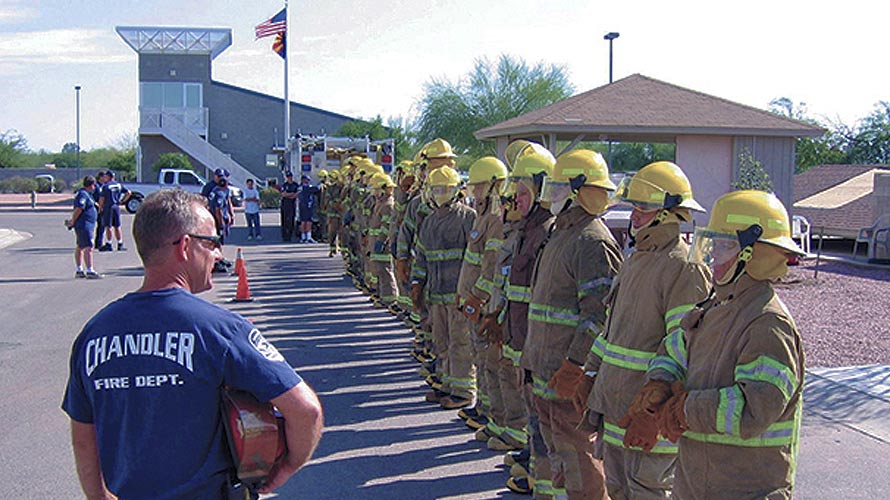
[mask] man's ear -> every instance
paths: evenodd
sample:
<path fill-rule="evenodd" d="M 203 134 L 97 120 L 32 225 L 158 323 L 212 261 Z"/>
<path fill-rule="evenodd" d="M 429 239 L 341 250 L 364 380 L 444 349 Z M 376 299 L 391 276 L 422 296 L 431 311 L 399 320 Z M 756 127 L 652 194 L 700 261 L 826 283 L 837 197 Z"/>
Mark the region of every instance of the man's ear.
<path fill-rule="evenodd" d="M 174 246 L 173 254 L 174 258 L 178 261 L 189 261 L 189 255 L 188 251 L 191 245 L 195 244 L 193 240 L 189 235 L 183 235 L 180 240 L 179 243 Z"/>

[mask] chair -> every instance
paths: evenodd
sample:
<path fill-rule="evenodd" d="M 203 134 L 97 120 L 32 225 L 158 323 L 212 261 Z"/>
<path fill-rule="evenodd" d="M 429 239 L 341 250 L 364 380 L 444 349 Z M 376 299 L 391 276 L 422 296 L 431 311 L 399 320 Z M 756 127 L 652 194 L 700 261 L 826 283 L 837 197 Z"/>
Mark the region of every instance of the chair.
<path fill-rule="evenodd" d="M 806 254 L 810 254 L 811 244 L 811 224 L 804 216 L 798 215 L 794 215 L 792 218 L 792 239 L 799 239 L 801 248 Z"/>
<path fill-rule="evenodd" d="M 867 246 L 867 260 L 875 259 L 876 251 L 877 246 L 883 246 L 886 252 L 888 249 L 888 233 L 890 233 L 890 213 L 885 213 L 877 218 L 872 226 L 861 228 L 854 243 L 853 252 L 853 256 L 856 256 L 859 243 L 865 243 Z"/>

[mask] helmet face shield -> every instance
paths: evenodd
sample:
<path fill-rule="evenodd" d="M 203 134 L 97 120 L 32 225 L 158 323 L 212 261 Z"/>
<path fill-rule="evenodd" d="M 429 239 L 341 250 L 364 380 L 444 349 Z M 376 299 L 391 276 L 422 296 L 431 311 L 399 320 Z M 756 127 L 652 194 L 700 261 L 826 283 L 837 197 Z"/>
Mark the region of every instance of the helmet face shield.
<path fill-rule="evenodd" d="M 565 202 L 572 198 L 573 190 L 570 182 L 566 181 L 556 181 L 549 178 L 545 178 L 543 184 L 540 197 L 541 201 L 549 202 L 554 209 L 561 211 L 565 205 Z"/>
<path fill-rule="evenodd" d="M 741 247 L 737 237 L 711 231 L 704 228 L 699 228 L 695 230 L 694 243 L 690 249 L 689 262 L 708 266 L 716 279 L 724 277 L 728 271 L 734 267 L 738 259 Z"/>
<path fill-rule="evenodd" d="M 439 207 L 445 206 L 455 198 L 458 192 L 458 186 L 430 186 L 428 189 L 428 193 L 431 199 L 436 206 Z"/>

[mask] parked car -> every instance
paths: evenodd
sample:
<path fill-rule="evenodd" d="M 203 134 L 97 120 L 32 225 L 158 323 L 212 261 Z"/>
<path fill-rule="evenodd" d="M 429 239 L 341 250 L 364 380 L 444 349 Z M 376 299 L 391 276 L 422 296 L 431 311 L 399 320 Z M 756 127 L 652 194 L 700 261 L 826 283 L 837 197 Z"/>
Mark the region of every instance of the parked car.
<path fill-rule="evenodd" d="M 177 188 L 196 193 L 200 193 L 203 187 L 208 181 L 193 171 L 186 169 L 161 169 L 158 178 L 158 183 L 123 183 L 131 194 L 126 204 L 127 212 L 135 213 L 146 196 L 161 189 L 173 189 Z M 230 185 L 229 187 L 232 192 L 232 201 L 235 206 L 241 206 L 243 202 L 243 193 L 240 188 Z"/>

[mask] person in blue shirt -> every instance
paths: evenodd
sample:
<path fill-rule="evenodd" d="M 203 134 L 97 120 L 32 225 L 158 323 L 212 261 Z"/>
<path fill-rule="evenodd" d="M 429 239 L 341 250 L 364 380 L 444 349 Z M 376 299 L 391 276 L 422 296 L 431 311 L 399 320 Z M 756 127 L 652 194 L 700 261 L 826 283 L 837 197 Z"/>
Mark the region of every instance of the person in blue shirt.
<path fill-rule="evenodd" d="M 111 170 L 105 171 L 107 181 L 103 186 L 100 195 L 99 206 L 105 228 L 105 238 L 108 242 L 98 251 L 112 251 L 111 240 L 112 242 L 112 228 L 117 242 L 117 251 L 125 251 L 122 238 L 120 212 L 120 205 L 126 203 L 130 196 L 130 192 L 119 182 L 115 178 L 115 172 Z"/>
<path fill-rule="evenodd" d="M 300 243 L 316 243 L 312 236 L 312 226 L 316 201 L 316 197 L 319 192 L 319 187 L 311 185 L 309 176 L 303 175 L 301 181 L 297 195 L 299 203 L 299 216 L 301 235 Z"/>
<path fill-rule="evenodd" d="M 228 186 L 228 179 L 225 177 L 221 177 L 216 186 L 211 192 L 209 198 L 209 206 L 216 222 L 217 232 L 223 241 L 228 237 L 230 228 L 234 219 L 233 203 L 231 197 L 231 192 Z"/>
<path fill-rule="evenodd" d="M 72 216 L 64 223 L 69 230 L 74 229 L 76 240 L 74 256 L 76 267 L 75 278 L 97 279 L 102 277 L 93 268 L 92 248 L 93 244 L 92 238 L 97 219 L 97 206 L 93 196 L 96 186 L 96 179 L 92 176 L 86 176 L 83 180 L 81 188 L 75 193 Z"/>
<path fill-rule="evenodd" d="M 106 172 L 103 170 L 97 171 L 95 188 L 91 194 L 97 205 L 97 212 L 98 210 L 98 204 L 100 199 L 102 187 L 106 181 Z M 94 249 L 99 250 L 104 246 L 104 227 L 102 224 L 101 212 L 98 215 L 95 233 Z"/>
<path fill-rule="evenodd" d="M 262 402 L 270 402 L 283 414 L 287 451 L 275 464 L 258 492 L 267 494 L 281 486 L 311 457 L 323 429 L 322 407 L 315 393 L 249 320 L 196 296 L 212 287 L 211 268 L 222 257 L 214 220 L 201 196 L 180 190 L 162 190 L 146 197 L 133 222 L 133 237 L 145 271 L 142 287 L 109 304 L 88 321 L 72 345 L 69 376 L 62 407 L 71 419 L 72 441 L 79 480 L 87 498 L 168 499 L 223 499 L 230 490 L 234 468 L 221 415 L 221 393 L 224 388 L 247 391 Z"/>

